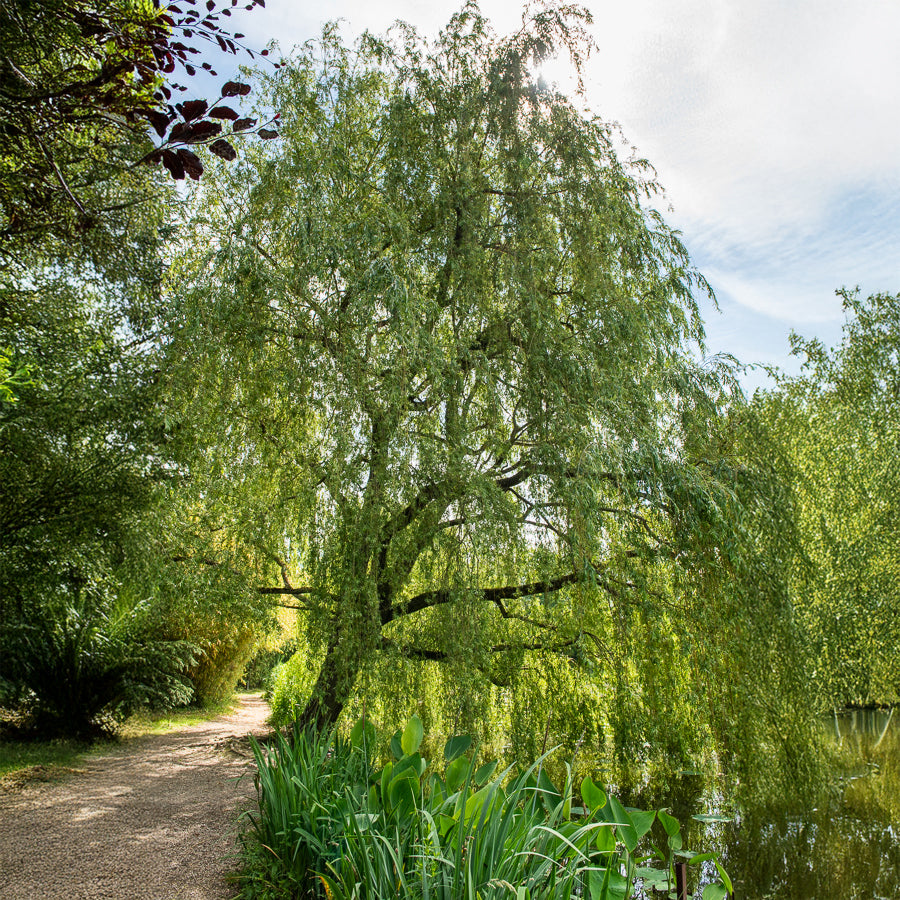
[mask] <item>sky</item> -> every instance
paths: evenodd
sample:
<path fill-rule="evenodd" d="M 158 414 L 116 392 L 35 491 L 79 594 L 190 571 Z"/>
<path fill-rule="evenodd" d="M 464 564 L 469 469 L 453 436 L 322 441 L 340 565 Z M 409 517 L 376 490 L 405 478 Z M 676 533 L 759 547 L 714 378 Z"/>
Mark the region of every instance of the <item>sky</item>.
<path fill-rule="evenodd" d="M 596 49 L 585 70 L 586 102 L 593 112 L 620 125 L 627 141 L 655 166 L 666 196 L 657 204 L 670 224 L 679 229 L 697 267 L 711 283 L 719 305 L 703 304 L 709 353 L 728 352 L 743 362 L 798 372 L 798 360 L 790 355 L 790 331 L 834 345 L 840 338 L 843 311 L 836 289 L 859 287 L 863 294 L 900 292 L 900 57 L 900 4 L 894 0 L 731 0 L 588 0 Z M 348 38 L 366 29 L 382 34 L 396 18 L 412 23 L 425 37 L 434 35 L 460 4 L 404 0 L 332 0 L 328 4 L 267 0 L 266 8 L 233 16 L 234 30 L 246 33 L 246 44 L 259 49 L 275 37 L 284 51 L 318 34 L 325 20 L 342 19 Z M 514 31 L 521 23 L 523 4 L 512 0 L 481 0 L 481 8 L 499 34 Z M 751 368 L 743 377 L 747 391 L 771 383 L 762 368 Z M 565 86 L 568 75 L 563 64 L 545 74 Z"/>

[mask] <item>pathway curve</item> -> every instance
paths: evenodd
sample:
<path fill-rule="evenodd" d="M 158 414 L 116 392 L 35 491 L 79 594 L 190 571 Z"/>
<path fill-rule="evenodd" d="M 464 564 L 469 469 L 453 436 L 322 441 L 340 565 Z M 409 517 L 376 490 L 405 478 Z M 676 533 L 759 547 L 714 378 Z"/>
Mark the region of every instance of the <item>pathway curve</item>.
<path fill-rule="evenodd" d="M 268 707 L 258 696 L 243 696 L 235 713 L 171 733 L 133 740 L 103 756 L 90 758 L 80 773 L 60 783 L 31 784 L 17 790 L 0 793 L 0 896 L 6 900 L 223 900 L 236 892 L 225 876 L 236 867 L 235 844 L 237 813 L 255 800 L 249 759 L 234 750 L 236 740 L 251 732 L 264 733 Z"/>

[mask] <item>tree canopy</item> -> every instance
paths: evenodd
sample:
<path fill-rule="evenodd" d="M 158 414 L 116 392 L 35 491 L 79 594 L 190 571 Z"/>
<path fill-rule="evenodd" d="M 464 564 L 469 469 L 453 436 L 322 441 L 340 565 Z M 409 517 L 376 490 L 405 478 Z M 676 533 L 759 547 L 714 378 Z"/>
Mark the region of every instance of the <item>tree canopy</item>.
<path fill-rule="evenodd" d="M 469 662 L 494 678 L 496 661 L 539 652 L 571 660 L 608 653 L 607 635 L 591 625 L 660 598 L 677 604 L 695 588 L 732 572 L 734 492 L 717 461 L 710 426 L 734 393 L 727 365 L 703 358 L 703 332 L 694 293 L 706 288 L 678 238 L 651 205 L 658 192 L 651 168 L 640 159 L 620 159 L 617 131 L 534 78 L 534 65 L 560 51 L 584 59 L 586 12 L 574 7 L 544 8 L 509 38 L 497 38 L 470 2 L 431 45 L 400 25 L 391 40 L 365 36 L 351 49 L 331 29 L 265 82 L 263 97 L 283 111 L 282 140 L 207 180 L 193 200 L 194 216 L 168 283 L 178 328 L 171 345 L 171 386 L 182 416 L 206 444 L 191 470 L 221 566 L 236 552 L 251 552 L 277 580 L 260 588 L 302 606 L 324 655 L 303 719 L 322 722 L 337 718 L 362 669 L 377 657 Z"/>

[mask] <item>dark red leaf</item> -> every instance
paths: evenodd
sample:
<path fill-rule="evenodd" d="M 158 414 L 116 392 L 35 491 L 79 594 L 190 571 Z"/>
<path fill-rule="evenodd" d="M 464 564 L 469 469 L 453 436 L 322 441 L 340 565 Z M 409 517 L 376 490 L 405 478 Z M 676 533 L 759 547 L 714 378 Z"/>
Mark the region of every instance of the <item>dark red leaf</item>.
<path fill-rule="evenodd" d="M 181 147 L 177 151 L 177 157 L 181 160 L 185 173 L 195 181 L 199 179 L 203 171 L 203 167 L 199 158 L 191 151 Z"/>
<path fill-rule="evenodd" d="M 245 35 L 241 33 L 235 33 L 234 36 L 235 39 L 242 39 L 246 36 Z"/>
<path fill-rule="evenodd" d="M 238 113 L 226 106 L 216 106 L 208 112 L 208 116 L 215 119 L 236 120 L 239 118 Z"/>
<path fill-rule="evenodd" d="M 268 56 L 269 52 L 268 49 L 264 49 L 260 51 L 260 54 L 263 56 Z"/>
<path fill-rule="evenodd" d="M 162 160 L 163 164 L 175 180 L 182 180 L 185 176 L 185 171 L 183 163 L 176 153 L 167 149 L 162 152 Z"/>
<path fill-rule="evenodd" d="M 177 122 L 173 127 L 169 136 L 169 141 L 180 141 L 185 139 L 191 132 L 191 127 L 189 124 L 182 122 Z"/>
<path fill-rule="evenodd" d="M 243 118 L 235 121 L 232 127 L 234 132 L 242 131 L 253 127 L 257 124 L 257 120 L 253 118 Z"/>
<path fill-rule="evenodd" d="M 209 150 L 226 161 L 231 161 L 235 159 L 237 154 L 234 148 L 230 143 L 223 139 L 218 139 L 209 145 Z"/>
<path fill-rule="evenodd" d="M 231 13 L 230 9 L 226 9 L 228 8 L 222 10 L 222 15 L 224 15 L 230 17 Z"/>
<path fill-rule="evenodd" d="M 248 95 L 251 91 L 250 85 L 246 84 L 241 84 L 239 88 L 239 92 L 238 92 L 240 96 L 244 96 Z"/>
<path fill-rule="evenodd" d="M 147 118 L 159 137 L 164 137 L 171 120 L 169 116 L 157 110 L 150 110 L 147 114 Z"/>
<path fill-rule="evenodd" d="M 213 11 L 215 8 L 215 4 L 214 0 L 208 0 L 208 1 L 206 5 L 209 12 Z"/>
<path fill-rule="evenodd" d="M 261 128 L 257 133 L 259 137 L 266 140 L 270 140 L 279 137 L 279 133 L 274 130 L 263 128 Z"/>
<path fill-rule="evenodd" d="M 217 34 L 216 39 L 224 53 L 229 51 L 226 43 L 222 36 Z"/>
<path fill-rule="evenodd" d="M 193 66 L 189 64 L 185 64 L 185 70 L 189 76 L 193 76 L 196 74 L 196 70 Z"/>
<path fill-rule="evenodd" d="M 196 123 L 191 126 L 189 134 L 182 139 L 186 143 L 194 143 L 201 142 L 217 135 L 221 132 L 222 128 L 221 124 L 205 120 Z"/>
<path fill-rule="evenodd" d="M 178 108 L 185 121 L 191 122 L 206 114 L 208 107 L 207 101 L 202 100 L 191 100 L 179 105 Z"/>
<path fill-rule="evenodd" d="M 231 97 L 240 95 L 242 86 L 239 82 L 229 81 L 224 84 L 221 91 L 223 97 Z"/>

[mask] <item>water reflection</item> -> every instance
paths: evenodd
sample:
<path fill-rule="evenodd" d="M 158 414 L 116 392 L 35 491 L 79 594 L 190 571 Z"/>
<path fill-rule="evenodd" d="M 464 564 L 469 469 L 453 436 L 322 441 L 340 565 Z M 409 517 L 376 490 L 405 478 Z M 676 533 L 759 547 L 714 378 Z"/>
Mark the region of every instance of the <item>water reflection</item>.
<path fill-rule="evenodd" d="M 862 710 L 831 716 L 822 726 L 833 775 L 832 790 L 821 798 L 816 808 L 800 814 L 769 809 L 764 813 L 746 808 L 737 812 L 732 822 L 705 824 L 691 820 L 687 838 L 691 849 L 718 851 L 734 881 L 736 900 L 893 900 L 900 900 L 900 714 L 877 710 Z M 728 807 L 722 795 L 689 780 L 664 800 L 684 822 L 694 812 L 719 812 Z"/>

